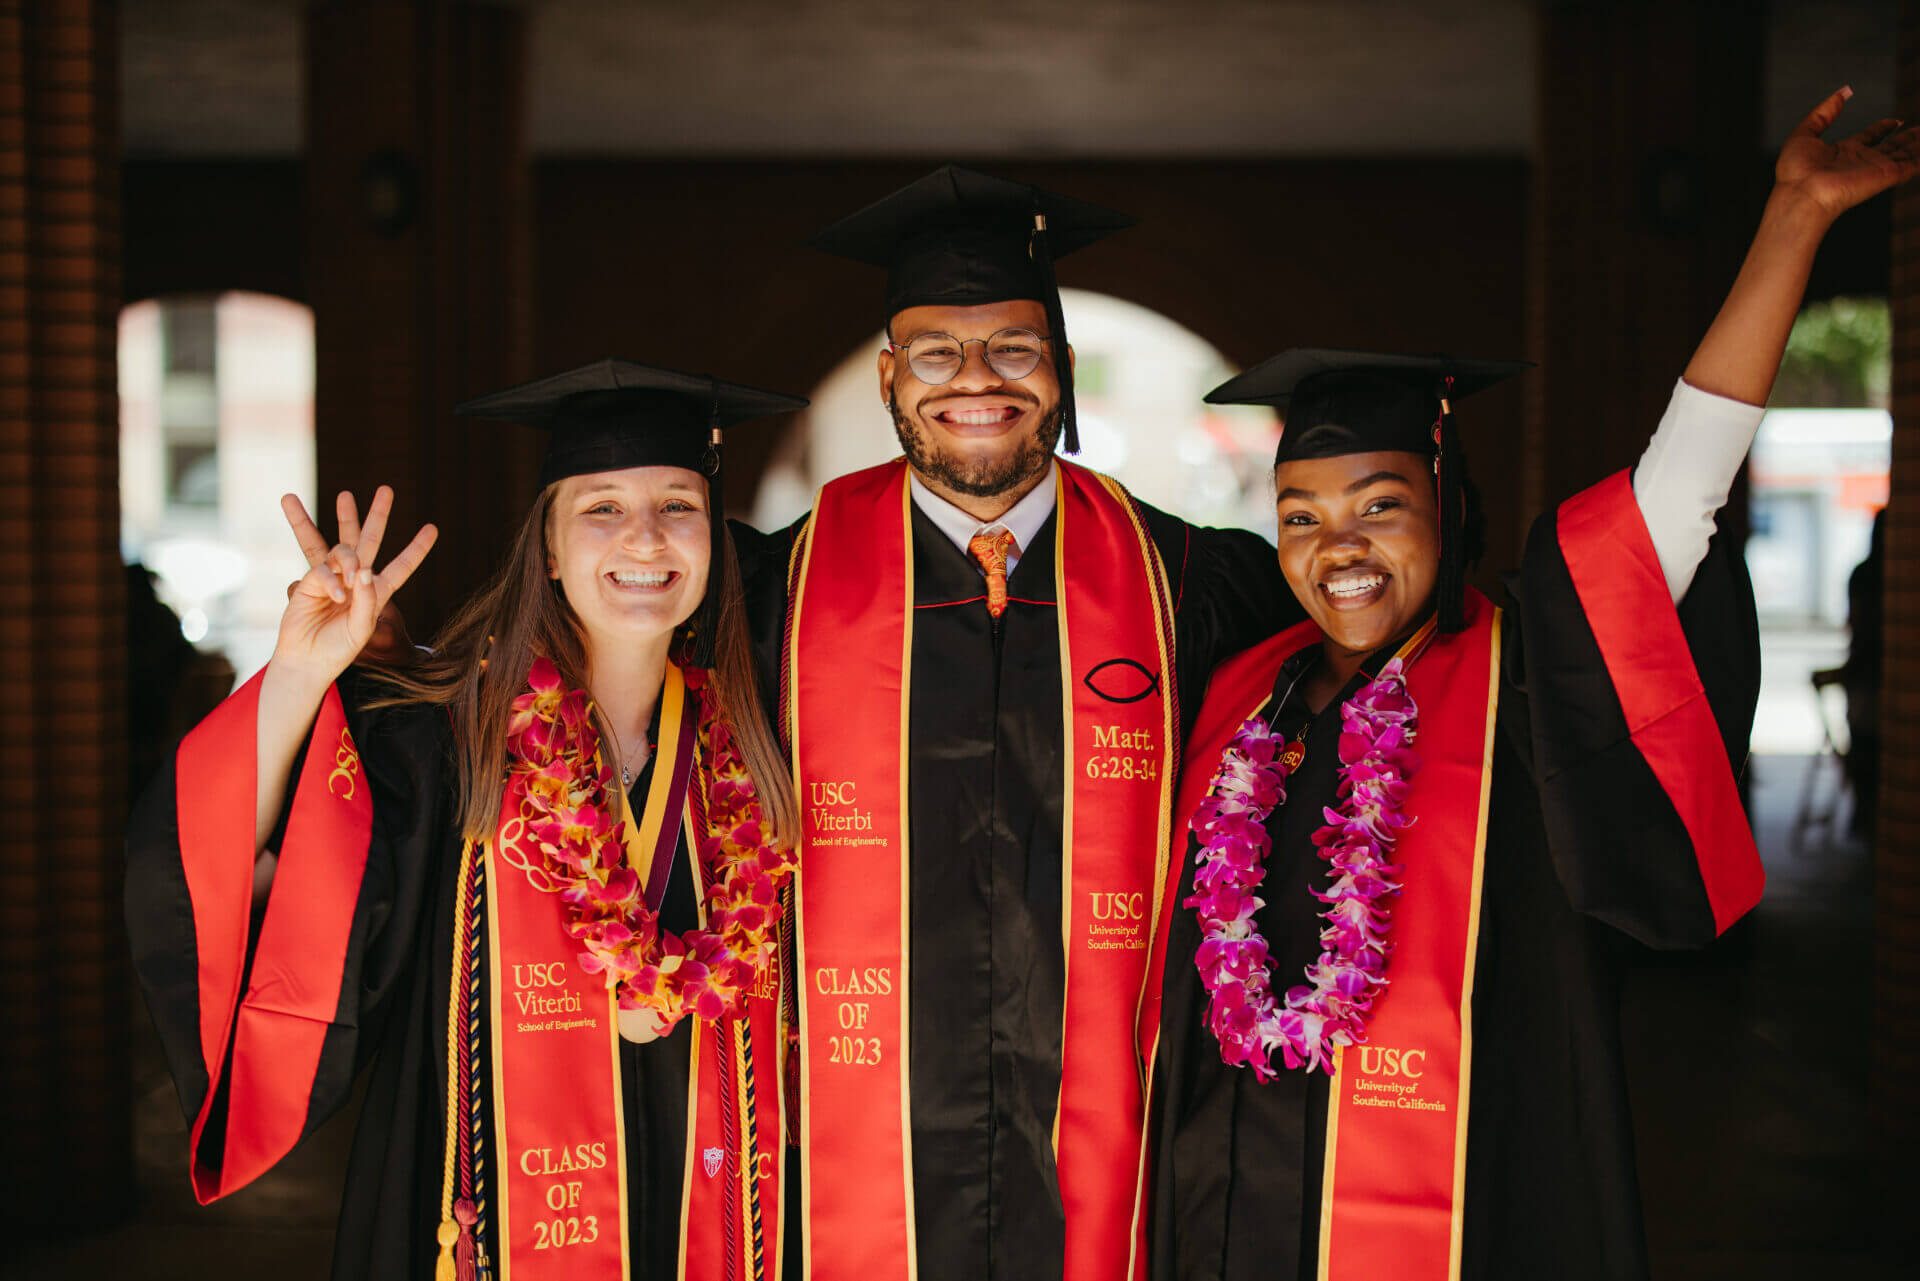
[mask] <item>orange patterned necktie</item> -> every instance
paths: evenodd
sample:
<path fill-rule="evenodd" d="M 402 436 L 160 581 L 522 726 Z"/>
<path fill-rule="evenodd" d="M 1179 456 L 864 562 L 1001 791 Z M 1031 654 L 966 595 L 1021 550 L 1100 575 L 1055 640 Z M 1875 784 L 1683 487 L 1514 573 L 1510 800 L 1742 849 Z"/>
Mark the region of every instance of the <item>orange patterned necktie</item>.
<path fill-rule="evenodd" d="M 1007 563 L 1009 554 L 1017 549 L 1017 541 L 1011 531 L 1002 527 L 990 533 L 977 534 L 969 541 L 969 551 L 984 571 L 986 578 L 988 607 L 991 615 L 997 619 L 1003 614 L 1007 604 Z"/>

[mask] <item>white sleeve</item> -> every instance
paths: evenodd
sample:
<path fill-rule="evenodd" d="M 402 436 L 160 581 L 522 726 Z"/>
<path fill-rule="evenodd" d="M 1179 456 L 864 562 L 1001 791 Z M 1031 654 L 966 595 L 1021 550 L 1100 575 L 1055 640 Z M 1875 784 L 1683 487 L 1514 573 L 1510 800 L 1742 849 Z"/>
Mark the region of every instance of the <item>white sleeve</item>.
<path fill-rule="evenodd" d="M 1633 474 L 1633 491 L 1675 603 L 1683 597 L 1708 547 L 1717 511 L 1724 505 L 1764 414 L 1764 408 L 1699 390 L 1679 379 L 1666 411 Z"/>

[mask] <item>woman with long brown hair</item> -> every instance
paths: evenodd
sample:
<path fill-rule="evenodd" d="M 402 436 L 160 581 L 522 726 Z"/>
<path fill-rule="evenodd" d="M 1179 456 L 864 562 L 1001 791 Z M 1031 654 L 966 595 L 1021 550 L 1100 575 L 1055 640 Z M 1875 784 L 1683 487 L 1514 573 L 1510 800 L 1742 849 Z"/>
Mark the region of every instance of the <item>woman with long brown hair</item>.
<path fill-rule="evenodd" d="M 432 547 L 431 525 L 376 574 L 393 495 L 382 486 L 361 521 L 352 496 L 340 495 L 338 540 L 330 545 L 291 495 L 282 503 L 312 567 L 291 594 L 272 662 L 189 735 L 134 817 L 129 844 L 128 917 L 136 961 L 192 1126 L 191 1177 L 203 1202 L 245 1186 L 345 1103 L 362 1066 L 373 1063 L 345 1192 L 333 1268 L 338 1278 L 560 1277 L 759 1276 L 775 1257 L 784 1132 L 779 1086 L 786 1035 L 782 913 L 797 815 L 787 770 L 757 695 L 733 550 L 719 508 L 719 443 L 725 426 L 804 405 L 803 400 L 626 362 L 606 361 L 460 407 L 552 430 L 539 491 L 497 576 L 452 617 L 425 658 L 408 669 L 353 667 L 385 603 Z"/>

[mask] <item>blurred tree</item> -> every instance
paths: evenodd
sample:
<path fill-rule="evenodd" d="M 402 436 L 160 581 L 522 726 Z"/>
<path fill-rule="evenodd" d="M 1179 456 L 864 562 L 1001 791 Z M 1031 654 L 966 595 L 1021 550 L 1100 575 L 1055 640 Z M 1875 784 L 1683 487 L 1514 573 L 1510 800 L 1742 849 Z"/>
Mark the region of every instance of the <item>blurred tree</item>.
<path fill-rule="evenodd" d="M 1773 407 L 1886 408 L 1890 400 L 1891 332 L 1888 302 L 1882 298 L 1842 298 L 1811 304 L 1797 316 L 1770 403 Z"/>

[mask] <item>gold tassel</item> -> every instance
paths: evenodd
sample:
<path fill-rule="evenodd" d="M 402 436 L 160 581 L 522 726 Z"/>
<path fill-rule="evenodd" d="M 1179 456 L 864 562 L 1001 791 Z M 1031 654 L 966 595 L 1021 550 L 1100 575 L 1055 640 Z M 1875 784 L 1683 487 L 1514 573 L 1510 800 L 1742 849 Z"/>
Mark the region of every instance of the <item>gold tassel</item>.
<path fill-rule="evenodd" d="M 454 1245 L 460 1234 L 460 1227 L 453 1219 L 446 1219 L 440 1224 L 436 1233 L 439 1249 L 435 1267 L 435 1281 L 455 1281 Z"/>
<path fill-rule="evenodd" d="M 470 878 L 475 850 L 471 839 L 464 841 L 456 881 L 457 890 L 456 917 L 448 994 L 445 1140 L 442 1197 L 443 1219 L 436 1232 L 439 1250 L 435 1268 L 435 1281 L 457 1281 L 454 1247 L 462 1234 L 454 1196 L 459 1141 L 463 1128 L 458 1096 L 459 1055 L 464 1042 L 460 1032 L 462 962 L 466 957 L 469 921 L 466 913 L 458 904 L 458 896 L 463 894 Z"/>

